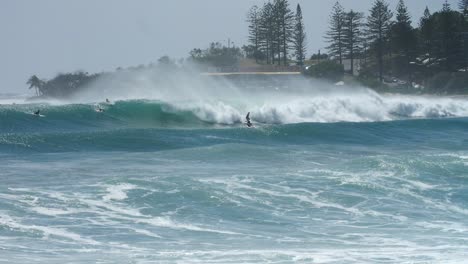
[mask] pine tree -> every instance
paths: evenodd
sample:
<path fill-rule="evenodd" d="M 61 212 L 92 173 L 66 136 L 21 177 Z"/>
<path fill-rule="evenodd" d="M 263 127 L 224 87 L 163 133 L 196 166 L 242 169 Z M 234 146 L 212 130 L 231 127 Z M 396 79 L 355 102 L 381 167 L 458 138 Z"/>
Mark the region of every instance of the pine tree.
<path fill-rule="evenodd" d="M 397 5 L 397 16 L 396 14 L 397 23 L 405 26 L 411 26 L 411 18 L 409 14 L 406 6 L 403 0 L 399 0 L 398 4 Z"/>
<path fill-rule="evenodd" d="M 249 41 L 254 48 L 254 56 L 257 63 L 258 61 L 259 56 L 260 38 L 260 15 L 258 7 L 255 4 L 250 10 L 248 14 L 247 21 L 249 24 Z"/>
<path fill-rule="evenodd" d="M 452 11 L 450 5 L 447 0 L 445 0 L 445 3 L 443 5 L 442 12 L 448 12 Z"/>
<path fill-rule="evenodd" d="M 442 10 L 439 15 L 438 22 L 438 29 L 440 37 L 438 41 L 441 45 L 438 47 L 439 53 L 438 57 L 443 63 L 444 67 L 447 71 L 451 71 L 456 70 L 460 67 L 463 62 L 464 65 L 463 52 L 463 42 L 459 33 L 463 31 L 464 21 L 463 15 L 458 12 L 452 10 L 449 3 L 446 1 L 443 6 Z"/>
<path fill-rule="evenodd" d="M 460 10 L 462 11 L 468 8 L 468 0 L 459 0 L 459 4 L 458 5 Z"/>
<path fill-rule="evenodd" d="M 327 47 L 329 55 L 338 58 L 340 64 L 343 64 L 343 55 L 344 41 L 343 37 L 344 31 L 344 27 L 345 13 L 343 8 L 339 2 L 336 2 L 333 8 L 332 13 L 330 19 L 330 23 L 329 30 L 326 35 L 326 39 L 331 44 Z"/>
<path fill-rule="evenodd" d="M 430 19 L 431 18 L 431 14 L 429 9 L 427 5 L 424 11 L 424 13 L 421 19 L 420 18 L 420 22 L 419 27 L 422 28 L 424 23 Z"/>
<path fill-rule="evenodd" d="M 265 3 L 261 10 L 260 21 L 260 45 L 261 49 L 265 55 L 267 60 L 267 64 L 275 64 L 276 44 L 276 34 L 277 36 L 276 29 L 276 20 L 275 11 L 274 7 L 272 3 L 268 2 L 269 3 Z"/>
<path fill-rule="evenodd" d="M 459 8 L 461 12 L 465 14 L 468 10 L 468 0 L 460 0 L 459 3 Z"/>
<path fill-rule="evenodd" d="M 376 0 L 370 12 L 370 16 L 368 17 L 367 28 L 367 33 L 369 40 L 376 50 L 376 55 L 379 71 L 379 78 L 382 83 L 383 81 L 383 75 L 384 67 L 383 63 L 384 49 L 387 39 L 391 25 L 391 19 L 393 15 L 389 9 L 389 5 L 383 0 Z"/>
<path fill-rule="evenodd" d="M 420 37 L 421 43 L 423 50 L 424 55 L 428 57 L 429 58 L 433 57 L 434 39 L 435 35 L 434 28 L 435 30 L 434 23 L 435 24 L 430 12 L 427 6 L 426 7 L 423 17 L 421 18 L 419 26 Z"/>
<path fill-rule="evenodd" d="M 460 0 L 459 4 L 459 8 L 465 19 L 465 23 L 468 23 L 468 0 Z M 466 24 L 465 27 L 467 26 Z"/>
<path fill-rule="evenodd" d="M 289 46 L 292 40 L 294 27 L 294 13 L 290 10 L 288 0 L 275 0 L 274 4 L 276 16 L 277 28 L 277 38 L 278 60 L 278 65 L 282 64 L 281 63 L 281 54 L 283 54 L 283 64 L 287 66 L 287 57 Z"/>
<path fill-rule="evenodd" d="M 344 50 L 346 54 L 351 61 L 351 74 L 355 73 L 354 72 L 354 59 L 356 55 L 361 52 L 362 48 L 362 34 L 361 29 L 363 24 L 362 20 L 364 16 L 363 13 L 355 12 L 352 10 L 345 14 L 345 19 L 343 29 L 343 38 Z"/>
<path fill-rule="evenodd" d="M 306 35 L 304 30 L 304 26 L 301 8 L 299 4 L 297 6 L 296 12 L 294 38 L 294 44 L 296 60 L 298 65 L 303 66 L 306 55 Z"/>
<path fill-rule="evenodd" d="M 403 0 L 399 0 L 397 7 L 397 13 L 396 17 L 397 21 L 392 26 L 392 47 L 395 53 L 396 69 L 398 71 L 410 74 L 409 68 L 409 64 L 411 60 L 415 55 L 416 44 L 417 40 L 416 38 L 416 34 L 411 24 L 411 18 L 409 14 L 406 6 Z"/>

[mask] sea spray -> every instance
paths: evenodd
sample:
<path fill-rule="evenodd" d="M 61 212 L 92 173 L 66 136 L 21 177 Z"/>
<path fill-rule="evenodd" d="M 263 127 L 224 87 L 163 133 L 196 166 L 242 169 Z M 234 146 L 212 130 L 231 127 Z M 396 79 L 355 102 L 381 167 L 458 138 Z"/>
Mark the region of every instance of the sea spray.
<path fill-rule="evenodd" d="M 241 98 L 186 100 L 137 100 L 117 101 L 111 105 L 101 103 L 75 104 L 52 104 L 44 103 L 13 105 L 0 105 L 1 130 L 7 130 L 12 132 L 28 125 L 47 124 L 52 127 L 65 129 L 76 124 L 92 127 L 113 126 L 121 127 L 128 125 L 140 127 L 198 127 L 211 124 L 228 125 L 241 124 L 247 112 L 251 112 L 251 117 L 254 122 L 265 124 L 283 124 L 313 122 L 327 123 L 334 122 L 366 122 L 385 121 L 420 118 L 463 117 L 468 116 L 468 101 L 463 98 L 444 97 L 440 98 L 421 96 L 380 95 L 369 90 L 356 90 L 355 93 L 342 93 L 338 91 L 331 95 L 312 94 L 308 95 L 289 95 L 281 98 L 276 92 L 271 100 L 264 100 L 269 94 L 257 94 L 254 100 L 245 101 Z M 30 114 L 38 108 L 47 117 L 43 119 L 35 118 Z M 96 105 L 105 109 L 103 113 L 96 113 Z"/>

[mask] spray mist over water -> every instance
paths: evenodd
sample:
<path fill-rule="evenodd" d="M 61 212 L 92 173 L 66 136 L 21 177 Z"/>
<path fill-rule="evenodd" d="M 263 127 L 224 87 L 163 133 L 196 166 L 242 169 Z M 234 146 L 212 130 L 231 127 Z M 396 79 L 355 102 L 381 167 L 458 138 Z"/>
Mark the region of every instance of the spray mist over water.
<path fill-rule="evenodd" d="M 243 122 L 246 113 L 251 112 L 252 121 L 263 123 L 273 123 L 277 124 L 309 122 L 359 122 L 386 121 L 398 119 L 411 118 L 456 117 L 468 116 L 468 101 L 462 98 L 446 98 L 422 96 L 380 95 L 373 91 L 362 87 L 338 86 L 300 76 L 286 77 L 280 83 L 273 77 L 240 77 L 202 76 L 197 69 L 180 71 L 147 69 L 138 71 L 124 72 L 103 77 L 91 87 L 73 99 L 81 102 L 101 100 L 108 98 L 115 101 L 120 100 L 148 99 L 168 104 L 181 111 L 190 111 L 203 121 L 224 124 L 231 124 Z M 248 80 L 239 82 L 243 78 L 249 78 Z"/>
<path fill-rule="evenodd" d="M 196 68 L 172 69 L 157 67 L 151 67 L 137 70 L 124 70 L 109 74 L 104 74 L 93 84 L 66 100 L 58 101 L 53 99 L 52 104 L 101 104 L 107 98 L 114 102 L 138 100 L 139 103 L 148 105 L 144 111 L 149 115 L 153 108 L 171 114 L 177 114 L 189 112 L 204 122 L 229 125 L 243 122 L 247 112 L 251 112 L 251 118 L 255 123 L 278 124 L 313 122 L 360 122 L 387 121 L 411 118 L 468 117 L 468 101 L 464 98 L 397 95 L 381 95 L 367 88 L 351 86 L 338 86 L 300 76 L 210 76 L 202 75 Z M 142 111 L 139 107 L 134 111 Z M 139 113 L 131 113 L 137 117 Z"/>

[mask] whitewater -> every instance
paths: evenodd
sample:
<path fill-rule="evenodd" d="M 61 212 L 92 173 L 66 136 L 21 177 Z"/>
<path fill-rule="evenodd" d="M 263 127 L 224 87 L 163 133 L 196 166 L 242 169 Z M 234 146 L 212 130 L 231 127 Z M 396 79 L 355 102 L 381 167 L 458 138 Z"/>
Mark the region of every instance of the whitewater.
<path fill-rule="evenodd" d="M 382 94 L 360 87 L 339 87 L 318 83 L 307 84 L 292 82 L 287 86 L 239 88 L 227 80 L 209 81 L 185 80 L 181 77 L 158 86 L 146 74 L 137 77 L 102 80 L 89 90 L 66 100 L 47 99 L 32 101 L 20 96 L 1 96 L 0 101 L 0 263 L 466 263 L 468 256 L 468 99 L 463 97 Z M 247 128 L 244 123 L 246 112 L 250 112 L 254 128 Z M 44 117 L 31 115 L 39 108 Z M 96 112 L 97 107 L 103 108 L 105 112 Z"/>

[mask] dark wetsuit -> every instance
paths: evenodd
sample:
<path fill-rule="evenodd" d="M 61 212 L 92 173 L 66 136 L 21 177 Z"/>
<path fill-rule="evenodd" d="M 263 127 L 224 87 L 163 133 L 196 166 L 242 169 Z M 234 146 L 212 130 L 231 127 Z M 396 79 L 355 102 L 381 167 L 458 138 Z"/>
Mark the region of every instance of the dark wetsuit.
<path fill-rule="evenodd" d="M 250 120 L 250 112 L 248 112 L 248 114 L 246 116 L 246 124 L 248 127 L 252 127 L 253 125 Z"/>

